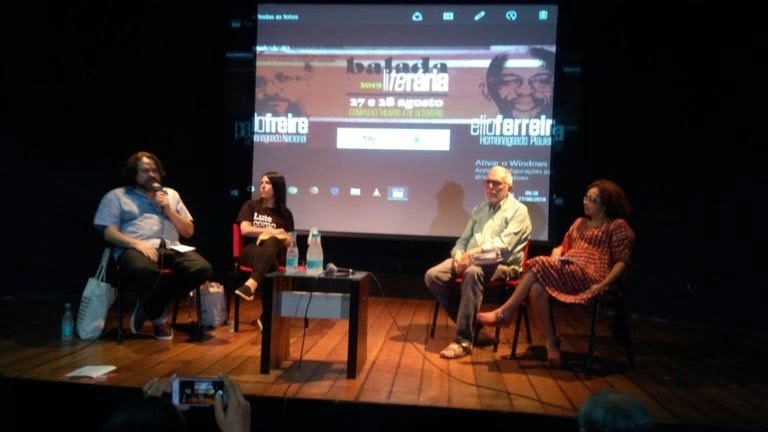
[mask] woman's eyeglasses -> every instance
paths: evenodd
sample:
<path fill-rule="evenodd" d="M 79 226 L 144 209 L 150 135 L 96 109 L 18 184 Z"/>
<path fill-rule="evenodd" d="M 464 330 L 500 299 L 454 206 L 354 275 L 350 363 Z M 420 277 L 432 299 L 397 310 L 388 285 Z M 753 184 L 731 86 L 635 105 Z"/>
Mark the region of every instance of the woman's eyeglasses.
<path fill-rule="evenodd" d="M 600 198 L 598 197 L 586 195 L 586 196 L 583 197 L 583 201 L 586 202 L 593 204 L 601 203 L 600 202 Z"/>

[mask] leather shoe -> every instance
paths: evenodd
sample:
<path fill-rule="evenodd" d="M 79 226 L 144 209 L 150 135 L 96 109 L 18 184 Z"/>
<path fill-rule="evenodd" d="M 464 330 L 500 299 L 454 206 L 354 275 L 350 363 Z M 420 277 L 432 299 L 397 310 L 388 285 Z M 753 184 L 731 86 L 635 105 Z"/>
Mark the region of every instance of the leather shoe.
<path fill-rule="evenodd" d="M 254 299 L 254 295 L 253 292 L 250 287 L 244 284 L 239 287 L 235 290 L 235 294 L 239 296 L 248 301 L 252 301 Z"/>

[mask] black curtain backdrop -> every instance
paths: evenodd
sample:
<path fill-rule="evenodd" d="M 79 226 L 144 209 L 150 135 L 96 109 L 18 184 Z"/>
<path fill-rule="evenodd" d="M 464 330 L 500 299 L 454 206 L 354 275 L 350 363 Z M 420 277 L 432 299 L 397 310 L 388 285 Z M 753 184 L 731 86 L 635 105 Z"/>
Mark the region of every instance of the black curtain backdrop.
<path fill-rule="evenodd" d="M 103 243 L 90 224 L 99 200 L 105 192 L 119 184 L 122 164 L 131 153 L 142 149 L 157 153 L 169 173 L 164 183 L 177 189 L 195 218 L 196 234 L 190 241 L 215 265 L 215 279 L 223 281 L 230 264 L 230 227 L 250 184 L 251 146 L 235 138 L 235 122 L 249 118 L 250 89 L 246 72 L 234 70 L 224 55 L 248 29 L 232 33 L 231 17 L 246 18 L 253 5 L 249 2 L 166 2 L 112 3 L 80 1 L 63 4 L 32 1 L 3 19 L 2 101 L 9 106 L 0 123 L 4 156 L 3 265 L 13 277 L 2 285 L 2 296 L 77 296 L 96 267 Z M 595 178 L 610 178 L 625 186 L 635 210 L 630 222 L 638 234 L 632 277 L 634 312 L 642 316 L 766 330 L 760 299 L 765 284 L 757 270 L 765 261 L 765 216 L 758 210 L 766 177 L 751 109 L 764 92 L 756 78 L 757 26 L 747 23 L 738 6 L 732 4 L 734 19 L 721 7 L 716 15 L 696 4 L 640 3 L 619 8 L 599 2 L 571 0 L 560 3 L 557 119 L 566 127 L 565 142 L 554 145 L 552 238 L 559 238 L 579 213 L 585 185 Z M 453 241 L 389 239 L 323 238 L 326 261 L 383 274 L 411 275 L 413 282 L 402 295 L 424 295 L 419 275 L 446 256 Z M 548 253 L 552 244 L 534 247 L 534 254 Z"/>

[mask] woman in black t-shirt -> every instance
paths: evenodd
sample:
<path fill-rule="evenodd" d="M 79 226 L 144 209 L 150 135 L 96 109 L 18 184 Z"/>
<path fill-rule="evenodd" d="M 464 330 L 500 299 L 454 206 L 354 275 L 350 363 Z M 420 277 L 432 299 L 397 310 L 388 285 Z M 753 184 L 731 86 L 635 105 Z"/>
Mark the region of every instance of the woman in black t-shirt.
<path fill-rule="evenodd" d="M 235 293 L 245 299 L 251 301 L 254 297 L 254 293 L 265 274 L 284 262 L 286 250 L 291 241 L 291 233 L 294 229 L 294 222 L 292 214 L 286 205 L 286 184 L 285 179 L 279 172 L 267 172 L 262 176 L 259 188 L 261 198 L 249 200 L 243 204 L 236 221 L 239 225 L 244 240 L 240 258 L 242 263 L 254 269 L 244 284 L 236 289 Z"/>

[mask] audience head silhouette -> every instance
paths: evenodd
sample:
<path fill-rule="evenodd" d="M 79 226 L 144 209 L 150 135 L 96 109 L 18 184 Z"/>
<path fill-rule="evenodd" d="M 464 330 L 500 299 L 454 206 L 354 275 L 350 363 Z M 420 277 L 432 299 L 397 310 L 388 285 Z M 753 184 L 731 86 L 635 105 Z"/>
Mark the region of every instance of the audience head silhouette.
<path fill-rule="evenodd" d="M 189 424 L 183 414 L 169 401 L 160 397 L 146 397 L 131 402 L 122 409 L 116 412 L 112 416 L 102 428 L 102 432 L 186 432 L 190 430 Z"/>
<path fill-rule="evenodd" d="M 593 394 L 581 407 L 578 416 L 579 428 L 581 432 L 640 432 L 649 431 L 653 424 L 652 420 L 642 402 L 635 397 L 629 394 L 611 390 L 607 390 Z"/>

